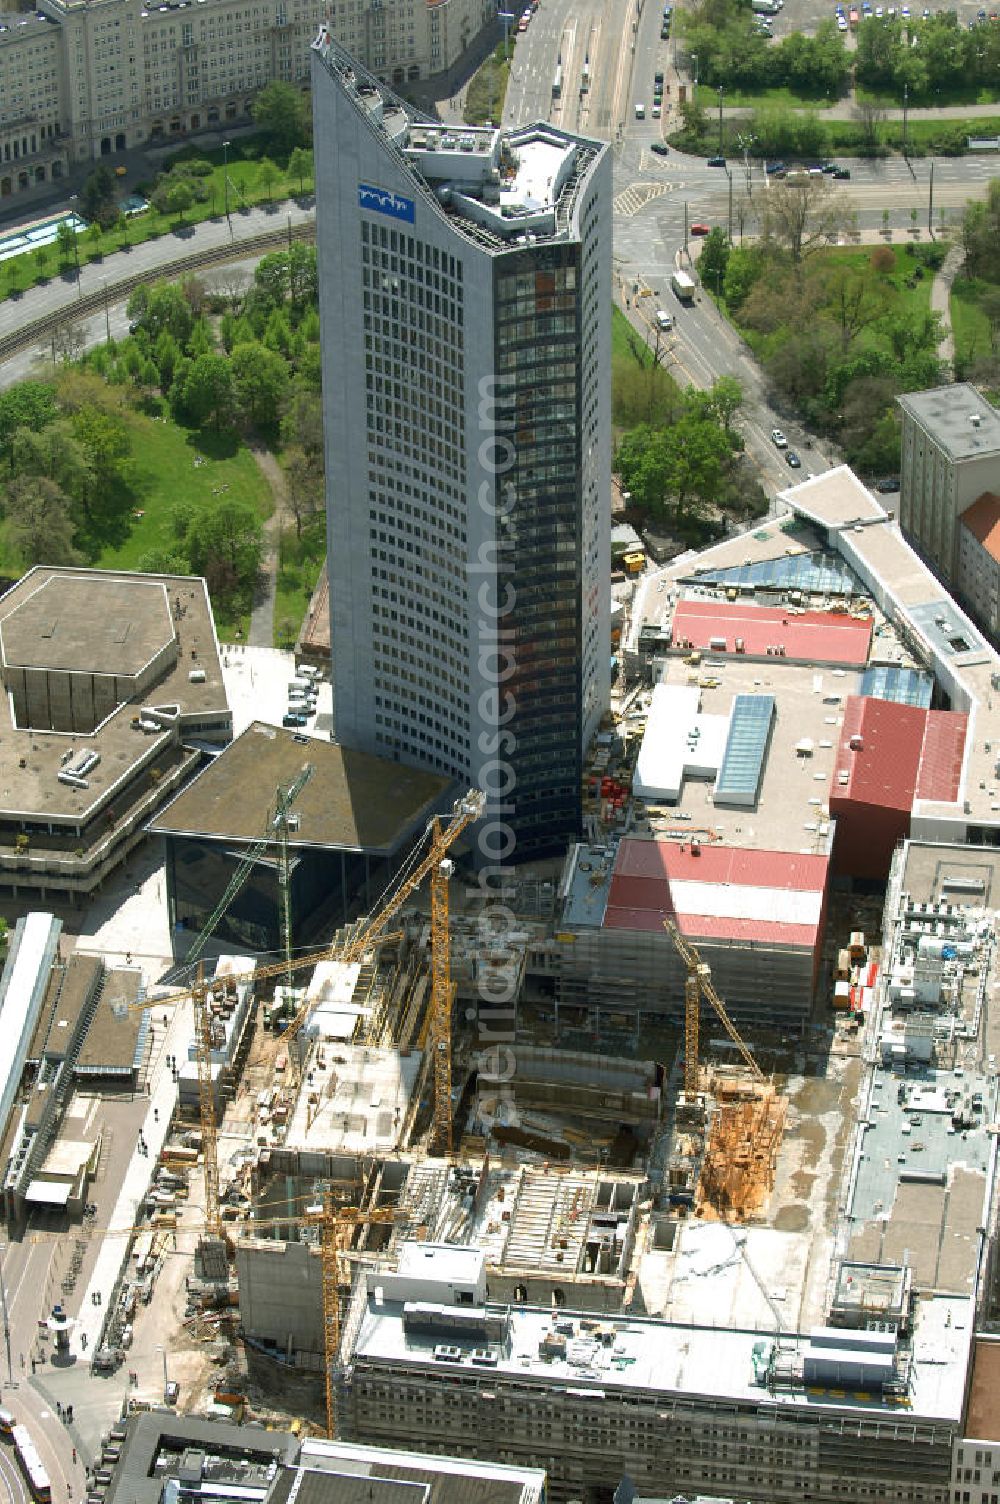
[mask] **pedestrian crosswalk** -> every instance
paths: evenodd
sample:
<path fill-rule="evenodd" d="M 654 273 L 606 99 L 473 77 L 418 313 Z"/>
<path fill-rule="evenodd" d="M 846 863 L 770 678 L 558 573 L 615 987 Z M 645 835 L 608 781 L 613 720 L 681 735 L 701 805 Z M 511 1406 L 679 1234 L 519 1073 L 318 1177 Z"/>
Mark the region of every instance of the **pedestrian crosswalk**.
<path fill-rule="evenodd" d="M 649 183 L 639 182 L 632 184 L 617 195 L 614 201 L 614 211 L 617 217 L 628 218 L 634 216 L 651 200 L 667 192 L 667 185 L 663 183 Z"/>

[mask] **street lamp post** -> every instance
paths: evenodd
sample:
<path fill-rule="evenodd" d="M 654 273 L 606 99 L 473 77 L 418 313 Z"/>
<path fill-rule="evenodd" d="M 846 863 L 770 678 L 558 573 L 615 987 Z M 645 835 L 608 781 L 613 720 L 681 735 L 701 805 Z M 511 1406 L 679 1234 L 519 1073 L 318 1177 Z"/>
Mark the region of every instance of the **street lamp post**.
<path fill-rule="evenodd" d="M 0 1306 L 2 1313 L 4 1336 L 8 1374 L 8 1387 L 16 1387 L 12 1366 L 11 1346 L 9 1316 L 6 1297 L 6 1292 L 2 1259 L 3 1251 L 0 1247 Z"/>
<path fill-rule="evenodd" d="M 71 226 L 73 233 L 74 255 L 78 295 L 78 299 L 82 301 L 81 271 L 78 248 L 77 227 L 77 216 L 75 207 L 77 200 L 77 195 L 72 195 L 69 200 L 71 207 Z"/>
<path fill-rule="evenodd" d="M 719 100 L 719 135 L 718 152 L 719 156 L 723 156 L 723 110 L 724 90 L 721 85 L 718 90 Z"/>
<path fill-rule="evenodd" d="M 169 1403 L 167 1398 L 169 1387 L 168 1364 L 166 1348 L 158 1344 L 154 1350 L 161 1354 L 163 1367 L 163 1385 L 164 1403 Z"/>
<path fill-rule="evenodd" d="M 902 153 L 905 160 L 908 156 L 907 129 L 908 101 L 908 85 L 904 82 L 903 91 L 902 143 Z"/>
<path fill-rule="evenodd" d="M 224 155 L 224 195 L 225 215 L 232 236 L 232 227 L 229 206 L 228 150 L 230 144 L 229 140 L 224 139 L 222 144 Z"/>
<path fill-rule="evenodd" d="M 693 77 L 693 87 L 692 104 L 696 104 L 696 98 L 698 83 L 698 55 L 692 52 L 691 58 Z"/>

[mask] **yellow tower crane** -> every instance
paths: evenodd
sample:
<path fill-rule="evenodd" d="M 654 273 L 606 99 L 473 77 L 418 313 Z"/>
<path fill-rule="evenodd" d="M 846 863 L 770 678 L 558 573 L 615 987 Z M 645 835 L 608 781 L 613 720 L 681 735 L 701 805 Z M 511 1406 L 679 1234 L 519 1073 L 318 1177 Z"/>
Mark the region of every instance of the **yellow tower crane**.
<path fill-rule="evenodd" d="M 350 1283 L 350 1276 L 345 1274 L 345 1257 L 350 1239 L 357 1227 L 378 1224 L 397 1223 L 405 1219 L 401 1209 L 393 1206 L 365 1209 L 338 1206 L 331 1192 L 327 1191 L 321 1208 L 304 1212 L 302 1216 L 255 1220 L 240 1226 L 240 1235 L 251 1237 L 257 1232 L 279 1228 L 313 1226 L 318 1228 L 321 1265 L 326 1424 L 328 1437 L 335 1440 L 337 1424 L 335 1370 L 338 1362 L 341 1336 L 340 1307 L 340 1287 Z M 140 1224 L 120 1229 L 102 1228 L 93 1230 L 109 1236 L 124 1236 L 147 1233 L 157 1229 Z M 207 1223 L 177 1227 L 172 1233 L 210 1233 Z"/>
<path fill-rule="evenodd" d="M 351 963 L 360 959 L 384 931 L 388 923 L 430 872 L 437 872 L 458 836 L 484 812 L 486 796 L 479 790 L 471 790 L 454 805 L 450 816 L 430 822 L 430 845 L 422 858 L 399 878 L 393 890 L 383 896 L 377 908 L 346 942 L 298 957 L 289 964 L 286 960 L 212 982 L 199 978 L 193 988 L 128 1005 L 133 1009 L 147 1010 L 165 1003 L 178 1003 L 190 998 L 193 1003 L 205 1190 L 205 1231 L 210 1238 L 221 1239 L 223 1234 L 218 1185 L 217 1122 L 211 1070 L 213 1035 L 211 1006 L 213 989 L 221 983 L 226 989 L 257 982 L 329 960 Z M 451 1112 L 450 1091 L 451 1025 L 449 962 L 448 1009 L 442 1009 L 437 1025 L 439 1034 L 431 1039 L 445 1038 L 447 1090 L 442 1097 L 443 1075 L 437 1068 L 438 1053 L 435 1048 L 435 1125 Z M 311 1005 L 304 1003 L 278 1039 L 290 1046 L 307 1018 Z M 448 953 L 447 906 L 446 897 L 443 940 L 432 931 L 432 948 Z"/>
<path fill-rule="evenodd" d="M 685 1032 L 684 1085 L 685 1095 L 693 1098 L 698 1093 L 699 1075 L 699 1051 L 700 997 L 705 995 L 754 1079 L 762 1082 L 765 1078 L 748 1047 L 738 1032 L 712 982 L 710 966 L 703 962 L 697 948 L 683 935 L 675 922 L 664 918 L 663 924 L 686 968 L 685 993 Z"/>
<path fill-rule="evenodd" d="M 322 1276 L 322 1304 L 324 1343 L 325 1398 L 327 1433 L 330 1439 L 336 1438 L 337 1424 L 335 1369 L 338 1362 L 341 1338 L 340 1305 L 340 1286 L 350 1281 L 342 1278 L 341 1265 L 347 1242 L 354 1228 L 360 1225 L 396 1222 L 401 1214 L 395 1207 L 374 1208 L 364 1211 L 355 1207 L 335 1207 L 331 1194 L 327 1192 L 322 1210 L 306 1214 L 304 1221 L 319 1226 Z"/>
<path fill-rule="evenodd" d="M 431 870 L 431 944 L 432 976 L 430 1038 L 433 1060 L 434 1098 L 432 1146 L 434 1151 L 451 1157 L 453 1149 L 452 1072 L 452 1014 L 455 990 L 451 977 L 451 950 L 449 916 L 449 881 L 454 865 L 450 858 L 442 857 Z M 435 849 L 441 849 L 441 821 L 435 818 L 433 842 Z"/>

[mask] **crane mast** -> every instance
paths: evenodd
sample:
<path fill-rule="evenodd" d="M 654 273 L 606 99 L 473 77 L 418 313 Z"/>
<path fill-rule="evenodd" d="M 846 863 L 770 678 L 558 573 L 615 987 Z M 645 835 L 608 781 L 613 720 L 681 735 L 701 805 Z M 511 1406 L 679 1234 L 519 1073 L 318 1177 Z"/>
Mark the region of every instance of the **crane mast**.
<path fill-rule="evenodd" d="M 288 953 L 282 961 L 223 979 L 226 987 L 249 984 L 329 960 L 351 962 L 361 958 L 429 872 L 443 887 L 443 907 L 439 889 L 436 910 L 439 917 L 436 929 L 433 922 L 435 908 L 432 895 L 432 965 L 436 990 L 432 990 L 432 1045 L 434 1049 L 435 1136 L 445 1135 L 447 1153 L 451 1150 L 451 995 L 447 884 L 452 866 L 446 855 L 458 836 L 484 812 L 486 795 L 474 788 L 455 804 L 449 817 L 435 817 L 430 826 L 430 843 L 425 855 L 346 942 L 293 959 Z M 128 1006 L 144 1011 L 168 1001 L 176 1003 L 190 998 L 193 1005 L 205 1192 L 205 1228 L 208 1236 L 221 1241 L 223 1234 L 219 1201 L 218 1134 L 212 1078 L 212 1019 L 210 998 L 212 983 L 203 981 L 199 966 L 199 978 L 193 987 L 165 998 L 146 999 Z M 287 818 L 287 810 L 313 771 L 308 763 L 283 797 L 279 794 L 276 821 Z M 305 1022 L 311 1005 L 303 1004 L 278 1039 L 290 1045 Z M 438 964 L 442 969 L 443 984 L 438 987 Z"/>

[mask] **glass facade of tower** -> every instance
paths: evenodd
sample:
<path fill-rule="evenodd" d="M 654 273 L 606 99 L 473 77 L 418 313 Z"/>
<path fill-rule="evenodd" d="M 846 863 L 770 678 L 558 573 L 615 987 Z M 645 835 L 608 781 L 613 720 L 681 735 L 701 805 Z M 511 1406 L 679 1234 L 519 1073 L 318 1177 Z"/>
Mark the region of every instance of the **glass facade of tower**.
<path fill-rule="evenodd" d="M 495 312 L 496 365 L 506 421 L 498 426 L 510 441 L 511 468 L 501 477 L 510 506 L 499 564 L 498 595 L 512 600 L 514 673 L 507 687 L 517 706 L 515 744 L 510 751 L 519 846 L 525 853 L 575 839 L 578 827 L 581 771 L 580 722 L 581 717 L 580 610 L 581 583 L 579 246 L 557 244 L 506 257 L 497 268 Z"/>

